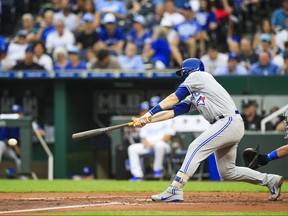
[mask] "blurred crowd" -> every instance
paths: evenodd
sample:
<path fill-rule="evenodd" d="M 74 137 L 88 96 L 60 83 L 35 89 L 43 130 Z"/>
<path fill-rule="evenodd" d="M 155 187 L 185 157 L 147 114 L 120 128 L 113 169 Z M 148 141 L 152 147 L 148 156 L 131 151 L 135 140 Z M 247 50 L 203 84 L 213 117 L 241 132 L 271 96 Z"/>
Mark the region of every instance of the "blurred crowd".
<path fill-rule="evenodd" d="M 288 0 L 174 0 L 51 0 L 42 2 L 37 13 L 24 13 L 19 21 L 20 27 L 15 26 L 15 35 L 0 36 L 1 70 L 32 70 L 61 71 L 95 69 L 113 69 L 134 70 L 178 68 L 183 60 L 190 57 L 200 58 L 205 64 L 206 71 L 216 76 L 225 75 L 288 75 Z"/>

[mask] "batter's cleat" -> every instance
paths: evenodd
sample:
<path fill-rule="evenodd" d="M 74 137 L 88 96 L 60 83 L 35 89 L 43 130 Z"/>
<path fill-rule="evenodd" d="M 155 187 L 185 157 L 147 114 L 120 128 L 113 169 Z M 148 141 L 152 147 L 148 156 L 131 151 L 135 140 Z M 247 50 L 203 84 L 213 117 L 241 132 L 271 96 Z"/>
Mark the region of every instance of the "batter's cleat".
<path fill-rule="evenodd" d="M 183 190 L 179 188 L 170 186 L 165 191 L 159 194 L 151 196 L 151 198 L 153 201 L 162 202 L 182 202 L 184 201 L 183 194 Z"/>
<path fill-rule="evenodd" d="M 131 182 L 137 182 L 142 180 L 144 178 L 140 177 L 136 177 L 134 176 L 128 180 Z"/>
<path fill-rule="evenodd" d="M 271 194 L 268 199 L 268 201 L 276 201 L 281 194 L 281 187 L 283 183 L 283 177 L 281 176 L 275 175 L 275 176 L 268 184 L 268 188 Z"/>

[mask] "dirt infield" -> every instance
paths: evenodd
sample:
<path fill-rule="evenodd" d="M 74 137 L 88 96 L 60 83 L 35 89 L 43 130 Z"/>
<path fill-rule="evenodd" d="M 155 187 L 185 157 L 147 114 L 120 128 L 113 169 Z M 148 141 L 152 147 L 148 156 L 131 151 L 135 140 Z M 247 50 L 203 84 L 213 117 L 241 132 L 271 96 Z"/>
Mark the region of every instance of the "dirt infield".
<path fill-rule="evenodd" d="M 151 192 L 139 193 L 140 192 L 118 193 L 114 192 L 107 193 L 97 192 L 93 193 L 1 193 L 0 198 L 0 215 L 35 215 L 39 214 L 72 212 L 85 211 L 89 212 L 102 211 L 166 211 L 170 212 L 179 211 L 202 212 L 288 212 L 288 193 L 282 193 L 280 201 L 271 202 L 267 201 L 268 193 L 247 193 L 199 192 L 185 192 L 185 201 L 181 203 L 160 203 L 152 202 L 150 198 Z"/>

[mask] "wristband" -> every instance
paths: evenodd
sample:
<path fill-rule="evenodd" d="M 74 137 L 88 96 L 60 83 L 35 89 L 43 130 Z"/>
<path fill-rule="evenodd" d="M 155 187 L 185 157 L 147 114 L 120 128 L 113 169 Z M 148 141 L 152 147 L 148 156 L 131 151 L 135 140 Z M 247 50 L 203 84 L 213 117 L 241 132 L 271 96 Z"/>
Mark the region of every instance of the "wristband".
<path fill-rule="evenodd" d="M 163 110 L 159 104 L 158 104 L 152 108 L 149 112 L 152 116 L 157 113 L 161 111 L 163 111 Z"/>

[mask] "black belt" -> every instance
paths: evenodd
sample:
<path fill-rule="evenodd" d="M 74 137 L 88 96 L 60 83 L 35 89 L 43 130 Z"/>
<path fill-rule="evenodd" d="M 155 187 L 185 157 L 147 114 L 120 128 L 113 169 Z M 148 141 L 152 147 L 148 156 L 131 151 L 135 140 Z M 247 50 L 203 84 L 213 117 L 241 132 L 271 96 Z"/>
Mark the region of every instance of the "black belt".
<path fill-rule="evenodd" d="M 217 121 L 217 120 L 222 119 L 226 118 L 225 117 L 223 114 L 219 116 L 213 119 L 214 120 L 210 123 L 213 124 Z M 241 113 L 237 110 L 235 110 L 235 114 L 239 114 Z M 216 118 L 217 118 L 217 119 L 216 120 Z"/>

